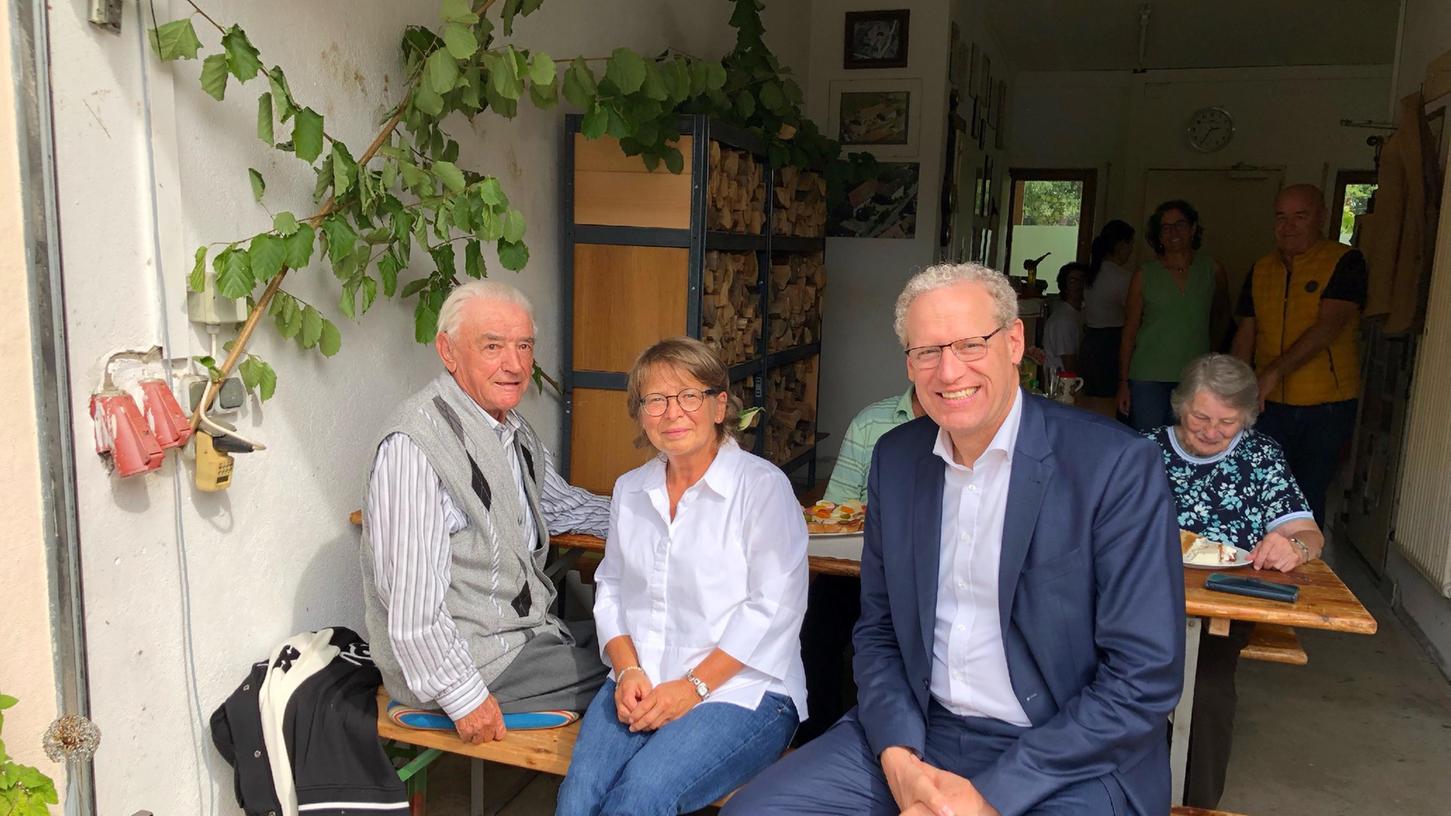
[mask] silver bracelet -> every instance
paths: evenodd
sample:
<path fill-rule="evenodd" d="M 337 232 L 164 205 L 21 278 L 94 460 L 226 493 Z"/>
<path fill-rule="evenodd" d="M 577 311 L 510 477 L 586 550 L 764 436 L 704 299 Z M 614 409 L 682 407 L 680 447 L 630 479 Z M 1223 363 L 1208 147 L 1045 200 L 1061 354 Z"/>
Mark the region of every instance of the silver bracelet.
<path fill-rule="evenodd" d="M 617 681 L 623 678 L 626 673 L 632 670 L 636 670 L 645 673 L 642 667 L 638 665 L 632 665 L 620 670 L 616 672 L 616 679 Z"/>

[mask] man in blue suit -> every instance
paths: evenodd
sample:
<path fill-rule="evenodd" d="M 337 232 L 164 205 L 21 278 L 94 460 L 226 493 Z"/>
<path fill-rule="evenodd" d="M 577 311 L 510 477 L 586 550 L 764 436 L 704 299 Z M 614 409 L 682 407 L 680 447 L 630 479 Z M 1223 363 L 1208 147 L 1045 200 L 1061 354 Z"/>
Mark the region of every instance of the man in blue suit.
<path fill-rule="evenodd" d="M 1114 423 L 1021 391 L 1017 374 L 1025 343 L 1015 295 L 1003 276 L 978 265 L 938 265 L 915 275 L 896 303 L 896 329 L 906 351 L 908 372 L 927 415 L 885 434 L 873 455 L 862 565 L 862 614 L 854 633 L 858 706 L 822 736 L 773 765 L 728 803 L 725 814 L 903 814 L 943 816 L 1045 814 L 1165 816 L 1170 806 L 1167 718 L 1181 694 L 1184 626 L 1183 584 L 1173 503 L 1157 446 Z"/>

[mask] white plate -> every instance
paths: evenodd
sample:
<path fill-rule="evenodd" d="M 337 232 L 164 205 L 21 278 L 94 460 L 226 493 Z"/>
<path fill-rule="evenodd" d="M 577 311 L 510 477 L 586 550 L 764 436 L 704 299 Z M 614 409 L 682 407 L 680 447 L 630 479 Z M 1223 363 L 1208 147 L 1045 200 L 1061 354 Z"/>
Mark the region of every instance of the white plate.
<path fill-rule="evenodd" d="M 1241 548 L 1235 547 L 1236 555 L 1236 560 L 1231 563 L 1224 563 L 1212 565 L 1192 563 L 1188 561 L 1183 561 L 1183 566 L 1198 569 L 1219 569 L 1236 568 L 1246 566 L 1252 563 L 1250 559 L 1250 552 Z"/>
<path fill-rule="evenodd" d="M 825 538 L 849 536 L 855 536 L 859 537 L 863 535 L 863 530 L 858 530 L 852 531 L 846 530 L 841 531 L 827 532 L 809 532 L 810 538 Z"/>

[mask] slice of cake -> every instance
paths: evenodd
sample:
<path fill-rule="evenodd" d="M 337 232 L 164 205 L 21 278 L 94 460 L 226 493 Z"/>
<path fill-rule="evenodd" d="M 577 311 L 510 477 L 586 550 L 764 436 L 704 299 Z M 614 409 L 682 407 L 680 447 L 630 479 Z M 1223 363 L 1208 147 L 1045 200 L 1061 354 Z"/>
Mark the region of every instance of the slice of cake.
<path fill-rule="evenodd" d="M 1235 548 L 1201 537 L 1196 536 L 1192 543 L 1183 553 L 1183 559 L 1185 563 L 1206 566 L 1216 566 L 1235 563 L 1237 556 Z"/>

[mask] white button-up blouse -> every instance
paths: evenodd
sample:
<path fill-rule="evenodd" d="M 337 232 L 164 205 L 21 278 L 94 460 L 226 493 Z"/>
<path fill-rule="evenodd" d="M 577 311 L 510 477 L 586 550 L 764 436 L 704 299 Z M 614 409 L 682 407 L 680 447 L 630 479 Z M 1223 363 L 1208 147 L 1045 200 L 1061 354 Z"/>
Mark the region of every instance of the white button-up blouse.
<path fill-rule="evenodd" d="M 674 521 L 670 519 L 664 459 L 659 457 L 621 476 L 615 484 L 605 556 L 597 569 L 594 611 L 600 648 L 620 635 L 629 635 L 652 684 L 681 678 L 718 647 L 745 666 L 706 699 L 755 709 L 768 691 L 790 696 L 802 721 L 808 716 L 799 635 L 808 595 L 807 532 L 802 513 L 783 471 L 727 440 L 702 478 L 681 496 Z"/>

